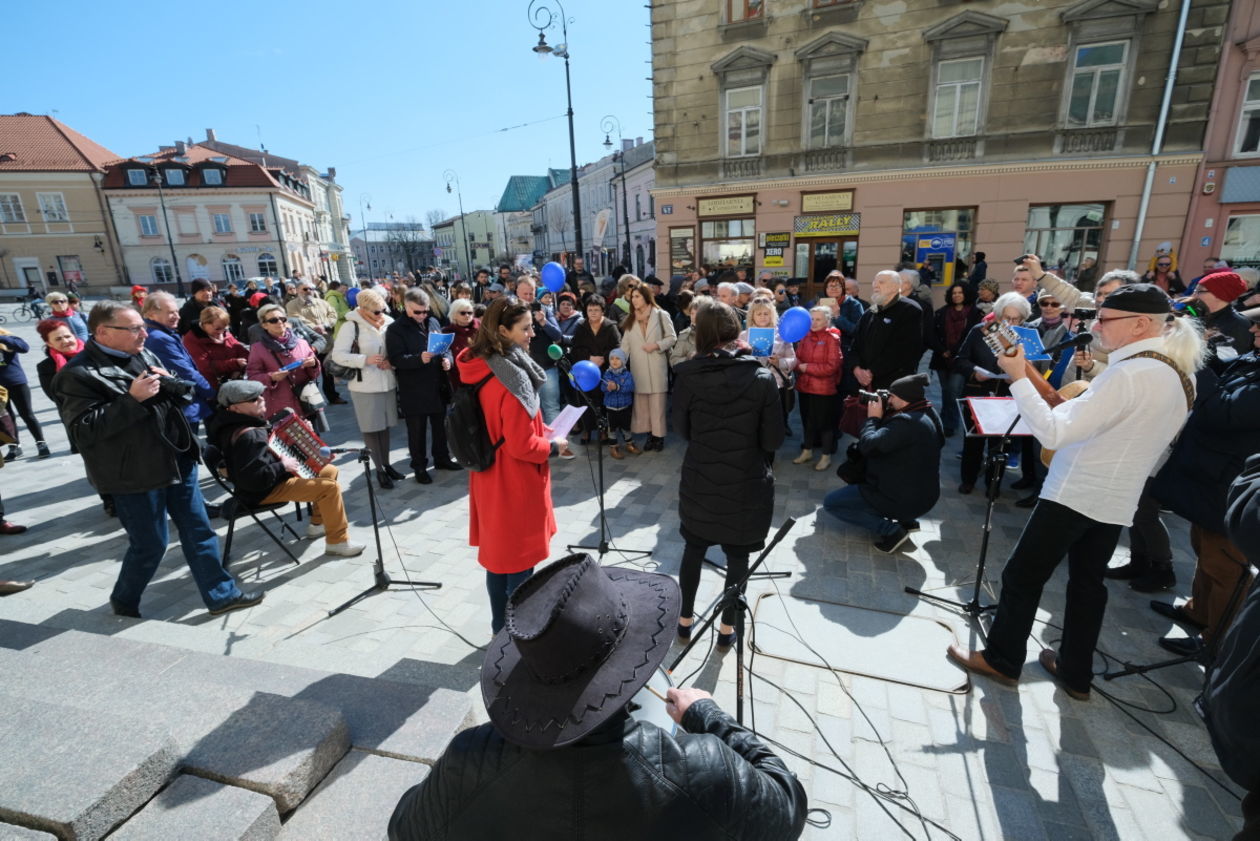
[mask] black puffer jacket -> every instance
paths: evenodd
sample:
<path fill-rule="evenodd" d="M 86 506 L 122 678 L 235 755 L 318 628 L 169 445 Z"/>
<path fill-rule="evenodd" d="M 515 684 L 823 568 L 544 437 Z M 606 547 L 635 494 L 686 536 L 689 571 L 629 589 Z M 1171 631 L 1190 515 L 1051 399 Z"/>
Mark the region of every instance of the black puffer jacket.
<path fill-rule="evenodd" d="M 221 452 L 228 475 L 238 495 L 250 506 L 257 506 L 279 484 L 292 476 L 278 457 L 267 448 L 270 430 L 266 420 L 221 408 L 207 422 L 207 437 Z"/>
<path fill-rule="evenodd" d="M 533 751 L 510 744 L 489 723 L 458 734 L 422 783 L 409 790 L 398 803 L 389 825 L 390 841 L 556 841 L 563 838 L 608 841 L 646 841 L 650 839 L 687 839 L 691 841 L 794 841 L 802 832 L 807 809 L 806 796 L 798 780 L 768 748 L 708 699 L 690 705 L 675 736 L 623 714 L 575 745 L 550 751 Z"/>
<path fill-rule="evenodd" d="M 451 359 L 450 354 L 436 355 L 427 364 L 422 361 L 421 354 L 427 351 L 429 334 L 442 332 L 436 319 L 430 317 L 424 328 L 405 314 L 402 318 L 396 319 L 386 328 L 385 339 L 386 354 L 394 368 L 398 386 L 399 406 L 403 416 L 412 416 L 444 413 L 447 400 L 443 399 L 449 388 L 449 378 L 443 368 L 443 359 Z"/>
<path fill-rule="evenodd" d="M 1254 351 L 1242 356 L 1226 367 L 1218 379 L 1208 369 L 1201 369 L 1198 379 L 1198 400 L 1167 461 L 1154 480 L 1151 492 L 1163 505 L 1202 528 L 1217 534 L 1225 533 L 1224 517 L 1229 486 L 1241 472 L 1244 462 L 1257 450 L 1260 437 L 1260 354 Z"/>
<path fill-rule="evenodd" d="M 121 494 L 147 492 L 180 482 L 179 456 L 196 458 L 200 450 L 182 413 L 182 404 L 160 395 L 138 403 L 128 391 L 135 377 L 153 367 L 161 367 L 161 362 L 148 349 L 126 359 L 111 356 L 92 340 L 53 378 L 52 387 L 60 399 L 59 412 L 70 438 L 83 457 L 89 479 L 100 494 Z"/>
<path fill-rule="evenodd" d="M 770 526 L 774 497 L 773 454 L 784 441 L 785 429 L 781 404 L 773 375 L 752 356 L 734 356 L 722 352 L 681 363 L 676 367 L 673 401 L 674 428 L 688 443 L 681 471 L 679 510 L 683 532 L 712 543 L 751 547 L 762 545 Z"/>
<path fill-rule="evenodd" d="M 879 419 L 868 417 L 861 430 L 858 445 L 867 462 L 866 480 L 860 487 L 864 500 L 887 518 L 898 520 L 913 520 L 929 512 L 940 498 L 940 451 L 945 441 L 940 420 L 931 404 L 921 403 Z"/>
<path fill-rule="evenodd" d="M 913 299 L 899 297 L 894 303 L 878 310 L 868 310 L 859 321 L 851 356 L 853 366 L 868 369 L 872 374 L 871 389 L 886 389 L 895 379 L 915 373 L 924 347 L 925 323 L 921 307 Z"/>

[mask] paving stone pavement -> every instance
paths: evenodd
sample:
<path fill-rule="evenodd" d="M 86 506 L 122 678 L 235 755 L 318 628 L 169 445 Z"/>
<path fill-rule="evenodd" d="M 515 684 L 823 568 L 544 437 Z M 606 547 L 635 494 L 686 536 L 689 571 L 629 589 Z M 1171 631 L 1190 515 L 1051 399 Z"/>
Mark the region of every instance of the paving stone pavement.
<path fill-rule="evenodd" d="M 1240 826 L 1238 801 L 1180 754 L 1228 785 L 1191 703 L 1202 684 L 1202 669 L 1185 664 L 1142 677 L 1097 683 L 1092 701 L 1078 702 L 1057 691 L 1034 661 L 1040 645 L 1057 639 L 1067 571 L 1061 568 L 1048 584 L 1019 690 L 976 679 L 967 694 L 946 694 L 757 656 L 750 708 L 760 732 L 823 765 L 847 768 L 865 787 L 790 755 L 785 759 L 809 790 L 811 806 L 830 812 L 830 828 L 807 827 L 805 839 L 899 837 L 894 817 L 916 838 L 928 837 L 915 816 L 865 793 L 879 784 L 907 792 L 924 816 L 964 839 L 1228 839 Z M 38 579 L 33 589 L 0 600 L 0 616 L 57 629 L 70 628 L 213 653 L 468 692 L 483 716 L 477 680 L 481 651 L 490 636 L 483 573 L 467 543 L 466 476 L 439 471 L 427 487 L 408 479 L 379 494 L 386 567 L 392 576 L 441 581 L 442 590 L 376 593 L 335 618 L 326 612 L 371 585 L 374 550 L 355 560 L 324 556 L 320 540 L 293 546 L 302 564 L 292 566 L 251 521 L 239 524 L 231 568 L 244 582 L 267 590 L 260 607 L 211 618 L 201 604 L 172 534 L 172 549 L 142 600 L 143 621 L 113 618 L 106 603 L 126 541 L 117 523 L 103 514 L 52 406 L 36 385 L 33 399 L 55 456 L 44 461 L 27 456 L 0 469 L 0 490 L 8 519 L 31 526 L 27 534 L 0 538 L 0 579 Z M 896 557 L 875 552 L 868 536 L 832 520 L 817 507 L 824 493 L 838 484 L 833 472 L 792 464 L 800 439 L 789 438 L 778 455 L 775 524 L 793 516 L 798 523 L 766 563 L 792 576 L 777 583 L 784 593 L 938 619 L 964 642 L 979 646 L 977 635 L 956 614 L 904 594 L 905 585 L 964 600 L 970 596 L 984 517 L 984 498 L 956 494 L 959 439 L 951 439 L 942 457 L 942 500 Z M 648 551 L 640 568 L 676 574 L 682 549 L 676 509 L 681 442 L 670 436 L 663 451 L 606 463 L 608 520 L 616 549 Z M 566 545 L 598 543 L 594 450 L 580 448 L 577 460 L 552 462 L 554 503 L 560 529 L 552 543 L 552 558 L 563 556 Z M 1154 641 L 1170 627 L 1147 607 L 1148 598 L 1115 581 L 1099 648 L 1132 663 L 1166 658 Z M 991 595 L 1027 516 L 1008 487 L 996 508 L 986 577 Z M 734 711 L 735 657 L 712 655 L 702 664 L 700 645 L 677 674 L 703 666 L 693 681 Z M 339 459 L 353 540 L 372 544 L 363 469 L 349 457 Z M 1184 522 L 1168 518 L 1175 542 L 1178 595 L 1187 595 L 1194 562 Z M 361 444 L 349 406 L 334 406 L 327 441 L 334 446 Z M 409 473 L 402 426 L 394 432 L 394 466 Z M 718 595 L 721 579 L 710 569 L 701 580 L 701 603 Z M 1100 689 L 1148 710 L 1122 710 L 1102 697 Z M 39 347 L 33 325 L 4 325 Z M 785 688 L 814 718 L 805 716 L 768 681 Z M 32 383 L 39 350 L 23 360 Z M 202 487 L 213 502 L 219 495 L 205 476 Z M 614 550 L 605 562 L 629 563 Z M 758 581 L 751 597 L 773 586 Z"/>

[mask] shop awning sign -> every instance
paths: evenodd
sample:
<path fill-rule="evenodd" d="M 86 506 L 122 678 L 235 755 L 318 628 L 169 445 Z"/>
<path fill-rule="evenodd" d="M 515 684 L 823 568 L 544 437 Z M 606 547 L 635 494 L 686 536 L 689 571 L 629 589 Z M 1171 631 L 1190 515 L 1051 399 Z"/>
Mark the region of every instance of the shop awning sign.
<path fill-rule="evenodd" d="M 861 212 L 850 212 L 848 213 L 820 214 L 804 216 L 795 216 L 794 221 L 794 232 L 797 237 L 816 237 L 853 236 L 859 233 Z"/>

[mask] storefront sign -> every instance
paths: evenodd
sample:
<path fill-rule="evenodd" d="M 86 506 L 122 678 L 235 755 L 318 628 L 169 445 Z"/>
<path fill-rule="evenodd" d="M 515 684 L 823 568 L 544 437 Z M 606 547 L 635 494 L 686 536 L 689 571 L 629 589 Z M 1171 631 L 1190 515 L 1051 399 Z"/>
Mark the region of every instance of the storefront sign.
<path fill-rule="evenodd" d="M 745 196 L 717 198 L 709 199 L 700 199 L 697 203 L 697 213 L 699 217 L 716 216 L 726 216 L 748 214 L 754 214 L 754 198 L 750 195 Z"/>
<path fill-rule="evenodd" d="M 794 232 L 798 237 L 850 236 L 859 234 L 860 224 L 860 212 L 825 214 L 807 216 L 797 216 L 794 220 Z"/>
<path fill-rule="evenodd" d="M 695 228 L 672 228 L 670 232 L 670 254 L 671 276 L 678 277 L 686 274 L 695 268 Z"/>
<path fill-rule="evenodd" d="M 785 254 L 790 245 L 791 235 L 788 231 L 780 233 L 767 233 L 763 235 L 764 259 L 762 264 L 766 267 L 783 267 Z"/>
<path fill-rule="evenodd" d="M 820 193 L 810 193 L 802 195 L 802 212 L 837 212 L 852 211 L 854 190 L 847 191 Z"/>
<path fill-rule="evenodd" d="M 672 215 L 674 209 L 672 204 L 664 204 L 660 206 L 660 213 L 663 215 Z"/>

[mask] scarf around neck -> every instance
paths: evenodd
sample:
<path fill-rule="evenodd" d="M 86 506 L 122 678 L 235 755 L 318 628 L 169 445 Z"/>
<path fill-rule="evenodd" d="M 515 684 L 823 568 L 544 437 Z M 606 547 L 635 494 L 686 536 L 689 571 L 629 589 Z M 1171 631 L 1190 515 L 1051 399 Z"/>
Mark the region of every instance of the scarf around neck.
<path fill-rule="evenodd" d="M 76 339 L 76 346 L 73 352 L 64 354 L 47 345 L 46 349 L 47 355 L 55 361 L 55 370 L 60 371 L 67 363 L 72 358 L 82 351 L 85 346 L 84 340 Z"/>
<path fill-rule="evenodd" d="M 268 332 L 264 330 L 262 341 L 267 348 L 275 352 L 292 352 L 296 346 L 298 339 L 296 332 L 290 328 L 285 331 L 279 338 L 274 337 Z"/>
<path fill-rule="evenodd" d="M 531 419 L 537 415 L 540 405 L 539 389 L 546 379 L 546 373 L 519 345 L 513 345 L 506 354 L 492 354 L 486 361 L 491 370 L 499 381 L 521 404 Z"/>

